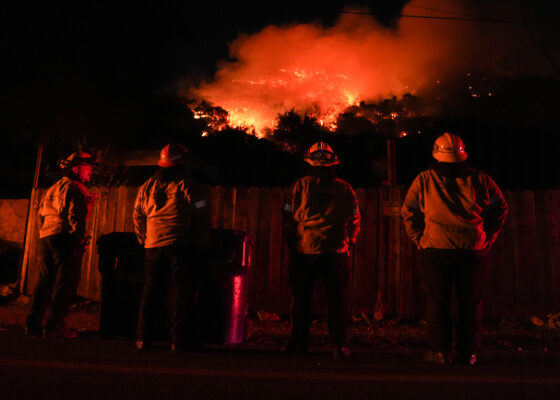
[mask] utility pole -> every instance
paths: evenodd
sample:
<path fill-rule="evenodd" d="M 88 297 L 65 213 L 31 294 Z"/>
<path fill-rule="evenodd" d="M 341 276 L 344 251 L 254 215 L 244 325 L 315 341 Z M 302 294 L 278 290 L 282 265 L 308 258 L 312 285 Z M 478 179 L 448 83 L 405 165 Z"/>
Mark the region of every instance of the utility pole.
<path fill-rule="evenodd" d="M 384 183 L 388 187 L 388 199 L 383 199 L 383 215 L 388 217 L 388 229 L 387 233 L 388 237 L 387 260 L 387 280 L 388 294 L 386 302 L 394 306 L 394 310 L 397 317 L 400 313 L 401 303 L 400 299 L 401 295 L 401 245 L 400 241 L 401 231 L 401 219 L 400 210 L 402 203 L 400 190 L 396 186 L 397 182 L 396 177 L 396 144 L 394 138 L 387 138 L 387 179 Z"/>
<path fill-rule="evenodd" d="M 385 182 L 387 186 L 396 186 L 396 162 L 395 139 L 388 138 L 386 144 L 387 142 L 387 178 L 386 182 Z"/>

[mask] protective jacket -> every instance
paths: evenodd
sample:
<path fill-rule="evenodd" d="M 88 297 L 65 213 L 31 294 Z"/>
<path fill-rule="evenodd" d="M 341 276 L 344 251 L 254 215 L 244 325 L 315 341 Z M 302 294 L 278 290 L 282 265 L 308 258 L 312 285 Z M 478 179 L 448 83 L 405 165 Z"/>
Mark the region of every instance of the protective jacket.
<path fill-rule="evenodd" d="M 351 244 L 355 244 L 360 228 L 360 214 L 357 199 L 353 189 L 346 181 L 337 178 L 327 179 L 315 176 L 304 176 L 294 184 L 292 196 L 292 210 L 294 219 L 297 225 L 297 237 L 296 241 L 297 251 L 304 254 L 343 253 L 348 252 Z"/>
<path fill-rule="evenodd" d="M 39 210 L 39 234 L 41 238 L 57 234 L 66 233 L 70 234 L 79 241 L 84 238 L 88 211 L 93 201 L 93 196 L 90 195 L 86 187 L 80 182 L 67 177 L 63 177 L 48 189 L 41 202 Z"/>
<path fill-rule="evenodd" d="M 408 236 L 421 249 L 431 248 L 442 249 L 461 249 L 480 250 L 489 248 L 494 242 L 504 224 L 508 211 L 508 206 L 501 191 L 494 181 L 483 172 L 473 169 L 464 163 L 440 163 L 434 167 L 419 174 L 412 183 L 405 198 L 401 211 Z"/>
<path fill-rule="evenodd" d="M 139 188 L 134 207 L 133 216 L 135 233 L 140 243 L 146 248 L 153 248 L 166 246 L 178 243 L 192 242 L 197 245 L 203 246 L 208 245 L 210 231 L 209 218 L 201 218 L 202 214 L 208 214 L 208 207 L 206 199 L 202 195 L 199 186 L 187 177 L 169 168 L 164 168 L 154 175 Z M 191 237 L 194 231 L 198 232 L 198 237 Z"/>

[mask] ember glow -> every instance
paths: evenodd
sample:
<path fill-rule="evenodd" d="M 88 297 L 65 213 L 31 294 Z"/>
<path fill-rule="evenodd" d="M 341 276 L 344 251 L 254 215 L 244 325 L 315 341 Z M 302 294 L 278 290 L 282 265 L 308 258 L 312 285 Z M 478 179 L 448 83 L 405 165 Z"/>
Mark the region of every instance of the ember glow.
<path fill-rule="evenodd" d="M 230 46 L 230 58 L 235 61 L 221 63 L 213 80 L 184 90 L 180 96 L 198 102 L 202 101 L 226 111 L 221 118 L 195 111 L 195 116 L 209 121 L 210 129 L 219 130 L 225 126 L 248 128 L 260 137 L 266 136 L 276 124 L 278 115 L 293 110 L 299 114 L 313 117 L 328 129 L 335 130 L 337 118 L 347 108 L 363 103 L 375 103 L 394 96 L 399 97 L 407 93 L 416 94 L 438 85 L 450 71 L 459 71 L 464 59 L 471 56 L 464 45 L 465 37 L 473 37 L 468 30 L 473 26 L 446 21 L 429 21 L 411 18 L 403 18 L 396 29 L 381 27 L 371 15 L 343 13 L 335 26 L 323 27 L 317 24 L 305 24 L 286 26 L 268 26 L 256 34 L 239 36 Z M 403 14 L 418 12 L 405 6 Z M 454 10 L 462 11 L 457 3 L 452 2 Z M 432 2 L 436 5 L 447 1 Z"/>

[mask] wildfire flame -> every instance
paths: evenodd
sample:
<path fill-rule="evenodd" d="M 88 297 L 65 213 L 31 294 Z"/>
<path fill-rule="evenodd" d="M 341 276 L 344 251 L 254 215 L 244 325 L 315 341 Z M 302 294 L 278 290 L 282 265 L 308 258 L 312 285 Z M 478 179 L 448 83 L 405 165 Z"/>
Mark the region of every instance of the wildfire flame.
<path fill-rule="evenodd" d="M 469 37 L 468 26 L 455 24 L 449 20 L 431 23 L 418 19 L 401 19 L 396 29 L 382 28 L 371 15 L 343 14 L 334 26 L 326 28 L 316 24 L 303 24 L 287 26 L 268 26 L 256 34 L 239 36 L 230 46 L 230 56 L 235 62 L 222 62 L 213 80 L 187 89 L 181 93 L 183 97 L 205 102 L 225 110 L 227 115 L 211 128 L 216 129 L 225 126 L 250 128 L 260 138 L 276 125 L 278 115 L 293 110 L 299 114 L 313 117 L 326 128 L 335 130 L 338 116 L 349 107 L 356 106 L 364 102 L 374 102 L 408 93 L 416 94 L 424 89 L 438 85 L 447 72 L 458 69 L 462 58 L 471 57 L 464 47 L 457 51 L 465 36 Z M 397 114 L 391 114 L 388 118 L 397 119 Z M 405 6 L 403 14 L 410 12 Z M 195 113 L 195 118 L 204 116 Z M 216 118 L 206 115 L 211 120 Z"/>

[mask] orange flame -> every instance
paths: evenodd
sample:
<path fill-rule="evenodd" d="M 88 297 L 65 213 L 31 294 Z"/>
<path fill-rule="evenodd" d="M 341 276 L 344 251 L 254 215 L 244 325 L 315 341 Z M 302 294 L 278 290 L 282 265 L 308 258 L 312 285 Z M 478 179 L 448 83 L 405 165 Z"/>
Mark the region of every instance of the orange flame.
<path fill-rule="evenodd" d="M 416 19 L 401 19 L 398 29 L 390 30 L 381 26 L 370 15 L 343 14 L 335 26 L 326 29 L 314 23 L 286 26 L 268 26 L 256 34 L 239 36 L 230 46 L 230 56 L 236 61 L 222 63 L 213 80 L 188 89 L 181 94 L 186 98 L 203 100 L 227 110 L 229 127 L 250 127 L 260 138 L 275 126 L 278 115 L 290 110 L 316 118 L 322 125 L 334 131 L 338 115 L 347 108 L 363 102 L 372 102 L 407 93 L 414 94 L 437 81 L 448 70 L 454 68 L 460 56 L 447 57 L 457 45 L 458 37 L 465 34 L 464 30 L 459 32 L 446 21 L 431 23 Z"/>

